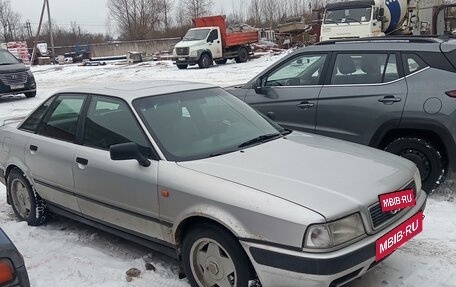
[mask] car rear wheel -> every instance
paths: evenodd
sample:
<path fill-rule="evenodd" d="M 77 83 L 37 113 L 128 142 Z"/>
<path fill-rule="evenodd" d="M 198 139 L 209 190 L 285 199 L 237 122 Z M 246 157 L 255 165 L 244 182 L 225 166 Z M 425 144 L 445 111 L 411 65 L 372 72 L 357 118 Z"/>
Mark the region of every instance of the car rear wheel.
<path fill-rule="evenodd" d="M 444 157 L 442 153 L 433 142 L 427 139 L 415 137 L 403 137 L 396 139 L 386 146 L 385 151 L 391 152 L 407 159 L 415 163 L 420 172 L 422 183 L 422 189 L 429 194 L 433 192 L 443 181 L 446 170 L 446 166 Z"/>
<path fill-rule="evenodd" d="M 36 91 L 32 91 L 34 92 L 30 92 L 24 93 L 27 98 L 31 98 L 36 96 Z"/>
<path fill-rule="evenodd" d="M 182 250 L 184 270 L 192 287 L 204 287 L 208 286 L 213 287 L 240 287 L 248 286 L 248 282 L 253 278 L 252 268 L 248 258 L 237 240 L 229 233 L 223 229 L 215 225 L 203 224 L 185 234 Z"/>
<path fill-rule="evenodd" d="M 7 190 L 10 196 L 13 210 L 16 216 L 22 221 L 26 221 L 29 225 L 34 226 L 41 225 L 46 222 L 47 216 L 46 208 L 44 202 L 38 194 L 36 193 L 31 185 L 20 170 L 15 169 L 8 175 L 7 186 Z"/>
<path fill-rule="evenodd" d="M 178 69 L 187 69 L 188 65 L 184 64 L 179 64 L 177 65 Z"/>
<path fill-rule="evenodd" d="M 208 67 L 211 66 L 212 62 L 212 58 L 207 54 L 203 54 L 200 59 L 198 63 L 200 69 L 210 68 Z"/>

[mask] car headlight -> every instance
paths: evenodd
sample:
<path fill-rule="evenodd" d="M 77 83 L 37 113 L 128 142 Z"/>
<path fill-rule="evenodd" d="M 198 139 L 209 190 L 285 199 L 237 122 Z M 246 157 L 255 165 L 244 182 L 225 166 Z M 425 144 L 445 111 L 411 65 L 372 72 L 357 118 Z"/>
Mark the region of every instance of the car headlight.
<path fill-rule="evenodd" d="M 29 69 L 27 70 L 27 74 L 29 77 L 33 77 L 33 74 L 31 70 Z"/>
<path fill-rule="evenodd" d="M 352 240 L 365 234 L 364 226 L 359 213 L 356 213 L 351 215 L 329 223 L 312 225 L 307 228 L 304 244 L 304 248 L 331 248 L 342 244 Z"/>
<path fill-rule="evenodd" d="M 190 52 L 190 56 L 192 57 L 196 57 L 198 53 L 197 50 L 193 50 Z"/>

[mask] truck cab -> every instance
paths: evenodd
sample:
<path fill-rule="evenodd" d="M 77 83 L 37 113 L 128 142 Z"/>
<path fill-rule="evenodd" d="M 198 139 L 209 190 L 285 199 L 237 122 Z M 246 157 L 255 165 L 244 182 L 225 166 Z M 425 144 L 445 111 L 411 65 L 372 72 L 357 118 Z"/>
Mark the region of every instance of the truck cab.
<path fill-rule="evenodd" d="M 321 32 L 320 41 L 339 39 L 344 39 L 368 37 L 384 36 L 385 35 L 382 31 L 381 11 L 379 6 L 376 5 L 374 1 L 356 1 L 331 3 L 326 6 L 321 28 Z"/>

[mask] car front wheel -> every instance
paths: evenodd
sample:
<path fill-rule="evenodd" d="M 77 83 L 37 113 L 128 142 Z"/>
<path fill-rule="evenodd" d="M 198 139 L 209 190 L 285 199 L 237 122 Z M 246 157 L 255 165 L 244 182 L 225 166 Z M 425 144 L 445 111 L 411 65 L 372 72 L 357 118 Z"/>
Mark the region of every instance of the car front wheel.
<path fill-rule="evenodd" d="M 253 274 L 251 265 L 247 257 L 239 243 L 232 235 L 223 229 L 215 225 L 203 224 L 191 230 L 185 235 L 182 250 L 184 270 L 192 287 L 204 287 L 208 286 L 213 287 L 243 287 L 248 286 L 248 282 L 253 278 Z"/>
<path fill-rule="evenodd" d="M 422 188 L 426 193 L 430 194 L 444 181 L 444 177 L 446 170 L 446 166 L 443 154 L 432 141 L 424 138 L 414 137 L 404 137 L 396 139 L 386 146 L 385 151 L 393 153 L 412 161 L 418 167 L 422 181 Z"/>
<path fill-rule="evenodd" d="M 34 226 L 42 225 L 46 222 L 47 216 L 46 208 L 44 202 L 38 194 L 36 193 L 31 185 L 20 170 L 14 168 L 8 176 L 7 185 L 7 191 L 11 198 L 12 207 L 15 214 L 21 221 L 26 221 L 29 225 Z"/>
<path fill-rule="evenodd" d="M 36 91 L 32 91 L 34 92 L 29 92 L 25 93 L 25 95 L 27 98 L 31 98 L 36 96 Z"/>

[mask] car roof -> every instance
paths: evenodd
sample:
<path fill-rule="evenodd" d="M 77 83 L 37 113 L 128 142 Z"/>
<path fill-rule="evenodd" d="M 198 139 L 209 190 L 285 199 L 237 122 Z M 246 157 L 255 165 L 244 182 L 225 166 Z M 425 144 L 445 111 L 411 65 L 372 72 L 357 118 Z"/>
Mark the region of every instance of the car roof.
<path fill-rule="evenodd" d="M 111 96 L 122 98 L 128 101 L 132 101 L 137 98 L 182 92 L 186 91 L 203 89 L 216 88 L 217 86 L 211 84 L 191 82 L 181 81 L 159 80 L 153 80 L 149 81 L 135 81 L 122 83 L 102 84 L 96 84 L 85 86 L 69 88 L 58 91 L 57 94 L 68 93 L 76 93 L 93 94 Z"/>
<path fill-rule="evenodd" d="M 384 37 L 378 37 L 354 39 L 334 40 L 330 40 L 319 43 L 316 45 L 303 48 L 299 51 L 354 51 L 358 50 L 367 51 L 419 51 L 440 52 L 440 46 L 443 42 L 452 45 L 456 42 L 452 39 L 450 39 L 426 36 L 427 37 L 417 36 L 386 36 Z"/>

